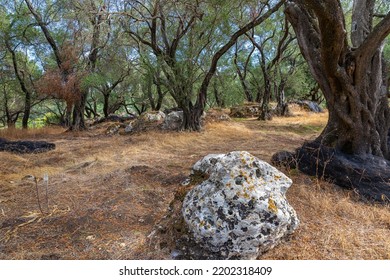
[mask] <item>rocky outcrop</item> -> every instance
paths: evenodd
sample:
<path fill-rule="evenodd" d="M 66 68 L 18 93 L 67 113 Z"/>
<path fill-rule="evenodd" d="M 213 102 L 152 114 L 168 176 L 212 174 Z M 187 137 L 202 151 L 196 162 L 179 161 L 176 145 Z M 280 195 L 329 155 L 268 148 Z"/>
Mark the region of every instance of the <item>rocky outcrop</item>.
<path fill-rule="evenodd" d="M 121 127 L 121 125 L 119 124 L 111 124 L 107 127 L 106 131 L 106 135 L 112 135 L 110 136 L 118 134 Z"/>
<path fill-rule="evenodd" d="M 125 126 L 124 132 L 125 134 L 137 132 L 146 131 L 161 128 L 162 125 L 166 117 L 166 116 L 163 112 L 159 111 L 155 112 L 147 112 L 140 115 L 137 119 L 130 123 Z"/>
<path fill-rule="evenodd" d="M 226 110 L 220 109 L 211 109 L 207 111 L 206 122 L 216 122 L 231 121 L 231 120 L 230 116 L 226 113 Z"/>
<path fill-rule="evenodd" d="M 239 118 L 243 118 L 258 117 L 260 113 L 260 105 L 258 104 L 244 104 L 244 105 L 232 107 L 230 110 L 230 117 Z"/>
<path fill-rule="evenodd" d="M 317 103 L 313 101 L 303 100 L 299 100 L 297 101 L 293 101 L 289 103 L 292 104 L 296 104 L 302 108 L 303 109 L 310 112 L 318 113 L 322 113 L 323 111 L 323 109 Z"/>
<path fill-rule="evenodd" d="M 277 245 L 284 237 L 289 235 L 297 228 L 299 221 L 294 210 L 287 202 L 285 194 L 292 182 L 289 178 L 275 168 L 265 162 L 258 159 L 247 152 L 236 152 L 225 154 L 213 154 L 205 157 L 194 165 L 191 177 L 191 182 L 197 184 L 194 188 L 189 191 L 183 201 L 182 213 L 193 241 L 203 249 L 202 255 L 199 255 L 199 250 L 187 250 L 186 254 L 193 252 L 198 255 L 191 258 L 222 259 L 255 259 L 261 254 Z M 176 254 L 183 255 L 179 250 Z"/>

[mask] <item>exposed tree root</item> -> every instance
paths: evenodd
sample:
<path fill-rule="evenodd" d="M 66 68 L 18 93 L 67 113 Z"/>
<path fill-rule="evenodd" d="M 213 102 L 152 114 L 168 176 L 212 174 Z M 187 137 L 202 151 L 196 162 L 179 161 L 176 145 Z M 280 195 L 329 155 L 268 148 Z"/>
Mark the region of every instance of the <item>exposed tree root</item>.
<path fill-rule="evenodd" d="M 356 155 L 349 155 L 328 147 L 324 146 L 317 142 L 310 142 L 297 149 L 295 154 L 284 151 L 276 153 L 272 158 L 272 163 L 276 165 L 282 165 L 291 168 L 295 168 L 295 164 L 299 170 L 308 175 L 315 176 L 321 179 L 329 180 L 341 187 L 354 190 L 365 200 L 378 202 L 386 204 L 390 203 L 390 162 L 382 158 L 373 156 L 368 156 L 364 157 Z"/>

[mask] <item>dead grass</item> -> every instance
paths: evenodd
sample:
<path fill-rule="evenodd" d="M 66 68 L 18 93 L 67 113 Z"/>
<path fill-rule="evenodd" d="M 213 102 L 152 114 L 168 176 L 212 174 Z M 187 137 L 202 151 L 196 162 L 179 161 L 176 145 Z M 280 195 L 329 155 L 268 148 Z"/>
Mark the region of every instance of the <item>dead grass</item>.
<path fill-rule="evenodd" d="M 0 129 L 0 138 L 5 138 L 9 140 L 26 139 L 33 139 L 46 138 L 49 136 L 57 135 L 61 134 L 66 130 L 60 127 L 52 126 L 54 127 L 49 127 L 30 129 L 26 130 L 14 128 L 12 129 Z"/>
<path fill-rule="evenodd" d="M 280 150 L 292 150 L 317 135 L 326 122 L 326 114 L 301 113 L 297 116 L 288 118 L 277 118 L 267 123 L 254 120 L 210 123 L 202 133 L 166 133 L 153 131 L 129 136 L 105 136 L 95 131 L 74 134 L 58 129 L 31 131 L 27 135 L 19 131 L 0 131 L 0 137 L 15 139 L 31 139 L 48 140 L 56 143 L 57 149 L 44 154 L 29 155 L 0 154 L 0 259 L 155 259 L 170 258 L 167 254 L 157 251 L 145 251 L 147 236 L 164 214 L 179 184 L 188 174 L 192 165 L 203 156 L 210 153 L 224 153 L 234 150 L 246 150 L 264 160 L 268 161 L 273 153 Z M 288 193 L 288 199 L 296 210 L 301 221 L 300 227 L 292 237 L 261 257 L 268 259 L 390 259 L 390 208 L 385 206 L 369 205 L 360 202 L 352 193 L 291 170 L 288 175 L 295 181 Z M 23 179 L 27 174 L 42 178 L 45 173 L 49 175 L 49 205 L 46 206 L 44 182 L 39 182 L 41 201 L 45 216 L 39 213 L 33 182 Z"/>

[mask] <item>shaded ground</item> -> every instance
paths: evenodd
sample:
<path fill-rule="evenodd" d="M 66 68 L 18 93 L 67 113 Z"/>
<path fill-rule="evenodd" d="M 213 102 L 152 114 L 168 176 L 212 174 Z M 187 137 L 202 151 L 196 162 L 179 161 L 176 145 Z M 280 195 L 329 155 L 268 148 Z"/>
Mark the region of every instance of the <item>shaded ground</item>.
<path fill-rule="evenodd" d="M 18 155 L 0 152 L 0 259 L 160 259 L 171 258 L 166 251 L 152 251 L 147 249 L 147 237 L 157 222 L 162 218 L 180 183 L 189 173 L 191 167 L 197 160 L 210 153 L 226 153 L 233 150 L 245 150 L 269 162 L 273 153 L 280 150 L 293 150 L 307 140 L 315 137 L 326 123 L 326 114 L 305 114 L 301 116 L 286 118 L 276 118 L 270 123 L 238 119 L 231 122 L 209 123 L 202 133 L 178 133 L 150 132 L 128 136 L 104 136 L 104 128 L 77 134 L 64 133 L 60 130 L 32 131 L 27 136 L 17 132 L 1 132 L 0 136 L 11 140 L 32 139 L 49 141 L 56 144 L 56 150 L 44 154 Z M 267 259 L 390 259 L 390 208 L 383 206 L 369 205 L 359 202 L 353 193 L 338 189 L 331 184 L 301 174 L 295 170 L 285 171 L 295 182 L 288 192 L 288 198 L 300 217 L 301 226 L 291 239 L 262 256 Z M 48 193 L 46 201 L 46 182 L 37 178 L 37 186 L 29 175 L 39 178 L 48 173 L 49 180 L 47 185 Z M 40 214 L 35 187 L 38 186 L 41 207 L 45 215 Z"/>

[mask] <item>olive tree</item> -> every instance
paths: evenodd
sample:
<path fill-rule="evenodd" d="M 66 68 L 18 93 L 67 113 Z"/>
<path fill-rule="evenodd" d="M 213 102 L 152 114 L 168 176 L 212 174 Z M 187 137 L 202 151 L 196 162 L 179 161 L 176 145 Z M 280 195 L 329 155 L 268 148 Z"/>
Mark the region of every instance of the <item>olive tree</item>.
<path fill-rule="evenodd" d="M 222 56 L 228 52 L 235 44 L 238 38 L 263 22 L 282 6 L 285 1 L 242 1 L 238 0 L 228 4 L 217 1 L 206 0 L 188 1 L 173 1 L 151 0 L 149 1 L 125 1 L 123 12 L 123 26 L 126 33 L 130 35 L 132 39 L 138 42 L 140 48 L 147 48 L 152 51 L 161 67 L 164 77 L 161 81 L 167 89 L 177 104 L 183 111 L 183 118 L 182 129 L 196 131 L 201 129 L 201 117 L 206 105 L 208 90 L 211 81 L 217 70 L 218 63 Z"/>
<path fill-rule="evenodd" d="M 345 13 L 339 0 L 314 1 L 310 0 L 295 0 L 286 2 L 286 14 L 295 31 L 301 52 L 308 63 L 312 74 L 320 86 L 326 100 L 329 112 L 329 119 L 325 128 L 319 137 L 313 141 L 304 145 L 298 152 L 299 168 L 307 173 L 332 179 L 339 185 L 356 189 L 359 193 L 372 199 L 381 200 L 388 200 L 390 196 L 390 188 L 388 184 L 390 177 L 390 163 L 389 142 L 390 114 L 388 100 L 387 68 L 384 62 L 383 53 L 384 44 L 390 31 L 390 12 L 386 11 L 379 19 L 375 19 L 375 0 L 354 0 L 350 33 L 347 29 Z"/>

